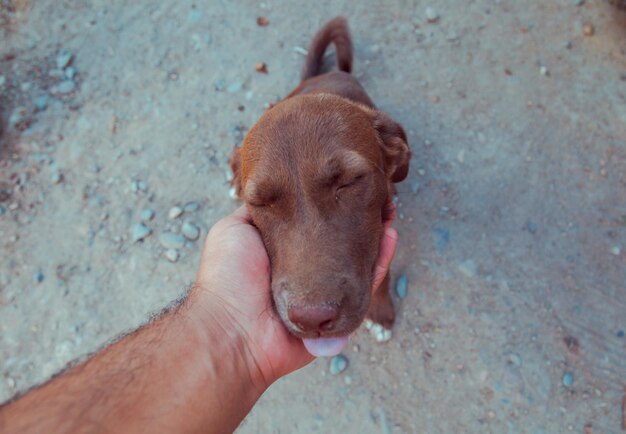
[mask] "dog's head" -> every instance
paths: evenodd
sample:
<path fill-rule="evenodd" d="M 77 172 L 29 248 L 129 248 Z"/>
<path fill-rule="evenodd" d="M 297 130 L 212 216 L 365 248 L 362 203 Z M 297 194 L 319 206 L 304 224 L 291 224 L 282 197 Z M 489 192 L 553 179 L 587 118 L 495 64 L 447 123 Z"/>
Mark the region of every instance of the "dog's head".
<path fill-rule="evenodd" d="M 237 193 L 245 202 L 254 222 L 261 234 L 270 258 L 272 270 L 272 293 L 277 312 L 290 332 L 303 338 L 346 336 L 358 327 L 368 310 L 373 274 L 383 230 L 382 221 L 390 210 L 391 185 L 407 177 L 410 153 L 405 134 L 401 126 L 384 113 L 330 94 L 296 96 L 283 101 L 266 112 L 247 135 L 241 148 L 236 150 L 231 161 Z"/>

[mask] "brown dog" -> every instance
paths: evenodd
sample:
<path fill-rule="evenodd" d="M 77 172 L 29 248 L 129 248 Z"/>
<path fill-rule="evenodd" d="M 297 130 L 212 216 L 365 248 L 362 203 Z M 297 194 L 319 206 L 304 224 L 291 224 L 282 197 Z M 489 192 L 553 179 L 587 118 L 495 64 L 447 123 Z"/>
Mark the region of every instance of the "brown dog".
<path fill-rule="evenodd" d="M 244 200 L 263 239 L 271 261 L 273 298 L 276 310 L 290 333 L 305 339 L 345 337 L 358 327 L 366 315 L 374 322 L 390 330 L 395 317 L 389 290 L 389 276 L 375 295 L 371 294 L 372 278 L 383 230 L 383 221 L 392 210 L 393 183 L 401 181 L 407 176 L 411 154 L 403 128 L 386 114 L 378 111 L 356 78 L 350 74 L 352 66 L 352 45 L 346 20 L 340 16 L 326 24 L 313 39 L 302 72 L 300 85 L 285 99 L 264 113 L 245 138 L 241 148 L 235 150 L 231 162 L 234 175 L 233 185 L 238 196 Z M 324 51 L 331 42 L 336 46 L 338 71 L 321 74 Z"/>

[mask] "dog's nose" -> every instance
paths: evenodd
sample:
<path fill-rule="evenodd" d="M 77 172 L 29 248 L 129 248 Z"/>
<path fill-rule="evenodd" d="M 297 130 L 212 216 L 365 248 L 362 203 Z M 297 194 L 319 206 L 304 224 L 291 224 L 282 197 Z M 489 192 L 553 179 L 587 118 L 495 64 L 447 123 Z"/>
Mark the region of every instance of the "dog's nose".
<path fill-rule="evenodd" d="M 300 307 L 302 306 L 290 306 L 288 309 L 288 319 L 304 332 L 319 331 L 331 331 L 335 326 L 336 320 L 339 318 L 340 312 L 339 306 L 332 304 L 321 304 L 323 305 Z"/>

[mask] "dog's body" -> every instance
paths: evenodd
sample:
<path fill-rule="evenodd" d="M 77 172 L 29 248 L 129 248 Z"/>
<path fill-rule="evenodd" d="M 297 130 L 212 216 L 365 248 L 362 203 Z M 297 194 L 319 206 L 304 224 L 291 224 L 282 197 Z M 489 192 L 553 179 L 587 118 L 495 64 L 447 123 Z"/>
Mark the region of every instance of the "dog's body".
<path fill-rule="evenodd" d="M 266 112 L 245 138 L 241 148 L 236 149 L 231 162 L 237 195 L 244 200 L 268 250 L 272 268 L 272 292 L 276 310 L 290 332 L 301 338 L 346 336 L 357 328 L 367 314 L 372 321 L 390 329 L 395 319 L 387 275 L 380 289 L 372 295 L 371 286 L 385 219 L 389 217 L 394 184 L 406 178 L 411 154 L 403 128 L 384 113 L 378 111 L 356 78 L 350 74 L 352 66 L 352 45 L 345 18 L 336 18 L 325 25 L 312 41 L 302 73 L 302 82 L 289 96 Z M 338 71 L 321 74 L 323 55 L 330 42 L 336 45 Z"/>

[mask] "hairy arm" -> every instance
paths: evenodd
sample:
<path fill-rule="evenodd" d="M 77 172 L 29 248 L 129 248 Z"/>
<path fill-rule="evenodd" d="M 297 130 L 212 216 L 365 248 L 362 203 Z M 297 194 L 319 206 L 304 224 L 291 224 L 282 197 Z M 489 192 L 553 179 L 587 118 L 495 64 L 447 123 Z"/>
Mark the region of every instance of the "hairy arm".
<path fill-rule="evenodd" d="M 250 355 L 242 338 L 232 330 L 223 329 L 224 320 L 216 305 L 203 304 L 196 288 L 182 305 L 141 329 L 127 336 L 86 362 L 75 367 L 38 389 L 0 409 L 0 431 L 4 433 L 25 433 L 148 432 L 153 433 L 232 432 L 267 386 L 263 379 L 249 369 Z"/>
<path fill-rule="evenodd" d="M 0 432 L 4 434 L 29 433 L 226 433 L 234 431 L 264 391 L 277 379 L 304 366 L 313 359 L 300 340 L 289 334 L 273 311 L 270 287 L 270 263 L 261 239 L 244 207 L 213 225 L 206 239 L 195 286 L 183 303 L 146 326 L 126 336 L 89 359 L 18 399 L 0 407 Z M 374 290 L 387 273 L 395 248 L 398 234 L 386 223 L 374 279 Z"/>

